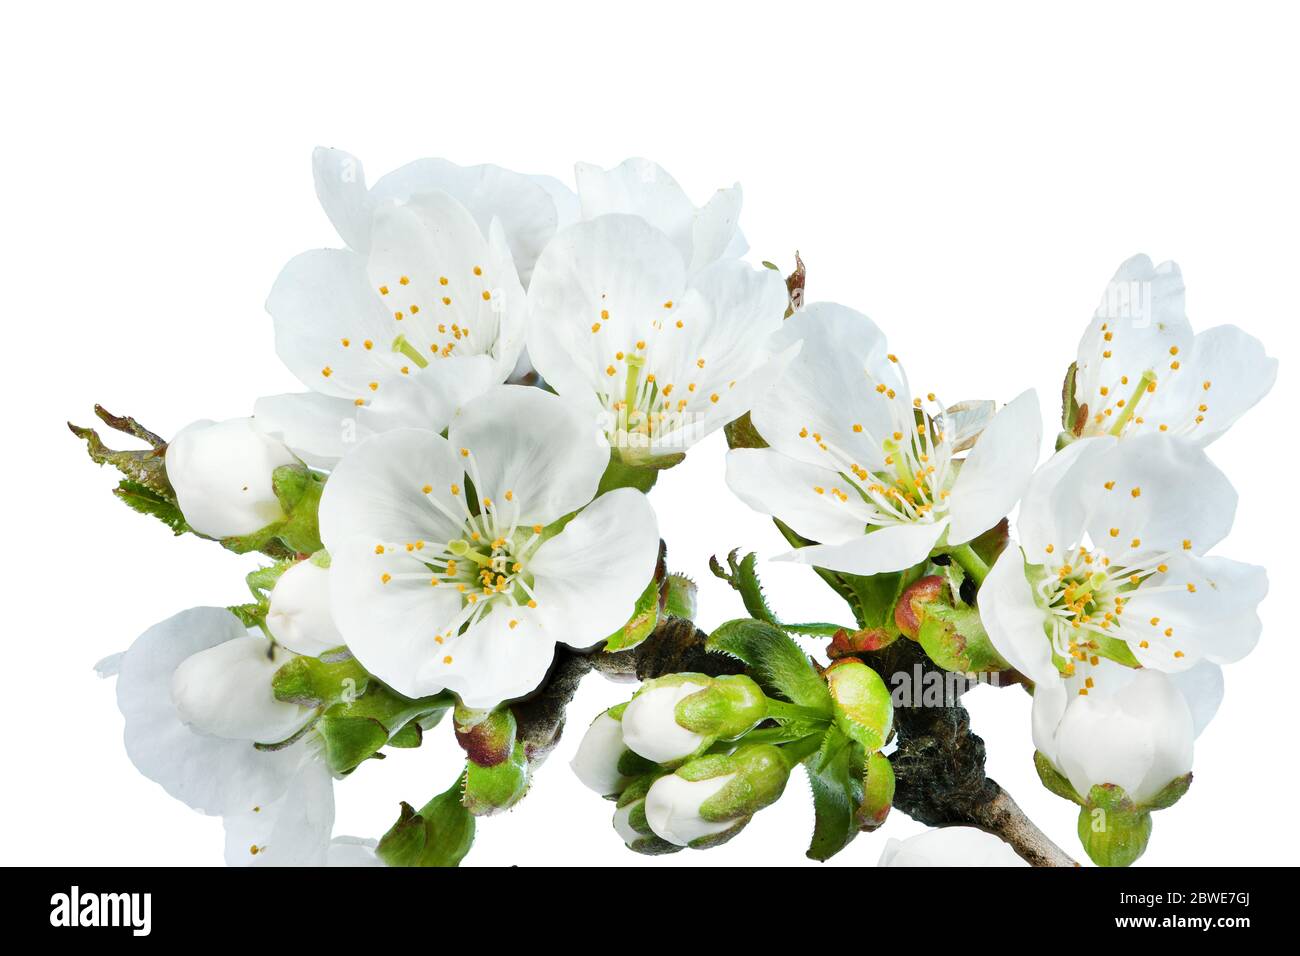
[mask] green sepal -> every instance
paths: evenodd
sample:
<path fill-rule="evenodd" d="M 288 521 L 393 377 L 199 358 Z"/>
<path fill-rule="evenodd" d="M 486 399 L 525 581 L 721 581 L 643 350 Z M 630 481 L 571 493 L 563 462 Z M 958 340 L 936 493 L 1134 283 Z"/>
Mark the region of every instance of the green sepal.
<path fill-rule="evenodd" d="M 410 805 L 403 802 L 398 820 L 379 842 L 376 854 L 389 866 L 453 867 L 458 865 L 471 848 L 475 834 L 475 819 L 461 804 L 462 778 L 446 791 L 433 798 L 417 813 Z"/>
<path fill-rule="evenodd" d="M 856 809 L 862 804 L 864 791 L 862 778 L 863 754 L 861 747 L 836 728 L 832 726 L 826 733 L 819 750 L 805 762 L 812 793 L 815 817 L 812 838 L 806 854 L 811 859 L 824 862 L 845 848 L 860 832 L 855 816 Z"/>
<path fill-rule="evenodd" d="M 758 685 L 746 675 L 726 675 L 714 678 L 706 678 L 709 682 L 708 686 L 678 701 L 674 709 L 674 720 L 679 726 L 698 734 L 715 739 L 733 739 L 747 732 L 768 716 L 768 702 Z"/>
<path fill-rule="evenodd" d="M 329 707 L 341 701 L 358 697 L 366 693 L 372 678 L 354 657 L 349 654 L 329 661 L 307 656 L 294 656 L 278 669 L 272 679 L 272 691 L 277 700 L 301 705 Z"/>
<path fill-rule="evenodd" d="M 492 766 L 482 766 L 471 762 L 467 763 L 466 780 L 462 801 L 465 809 L 475 816 L 486 816 L 509 809 L 526 794 L 529 783 L 529 767 L 524 743 L 520 741 L 515 744 L 509 759 Z"/>
<path fill-rule="evenodd" d="M 291 554 L 312 554 L 324 548 L 319 535 L 318 515 L 319 503 L 326 477 L 300 464 L 278 466 L 272 473 L 272 487 L 285 517 L 251 534 L 221 539 L 221 544 L 229 550 L 239 553 L 274 550 L 270 547 L 277 542 Z"/>
<path fill-rule="evenodd" d="M 1157 810 L 1166 809 L 1178 802 L 1191 786 L 1193 778 L 1193 773 L 1189 772 L 1174 779 L 1155 795 L 1140 805 L 1143 810 Z"/>
<path fill-rule="evenodd" d="M 753 424 L 750 412 L 746 413 L 724 426 L 724 433 L 729 449 L 742 449 L 765 448 L 769 446 Z"/>
<path fill-rule="evenodd" d="M 1150 812 L 1135 805 L 1122 788 L 1113 784 L 1093 785 L 1079 813 L 1076 832 L 1090 859 L 1099 866 L 1114 867 L 1129 866 L 1143 854 L 1149 842 L 1152 826 Z"/>
<path fill-rule="evenodd" d="M 707 650 L 723 653 L 739 659 L 749 667 L 760 684 L 777 692 L 793 703 L 830 715 L 831 699 L 825 684 L 809 658 L 783 630 L 767 622 L 745 618 L 728 622 L 713 631 L 706 644 Z"/>
<path fill-rule="evenodd" d="M 421 724 L 417 721 L 410 721 L 388 739 L 388 746 L 395 748 L 408 749 L 418 748 L 422 745 L 423 735 Z"/>
<path fill-rule="evenodd" d="M 891 762 L 882 753 L 876 752 L 867 757 L 864 778 L 863 798 L 856 811 L 855 821 L 863 831 L 873 831 L 884 823 L 892 807 L 896 789 L 896 777 Z"/>
<path fill-rule="evenodd" d="M 742 745 L 732 754 L 701 757 L 676 771 L 685 780 L 704 780 L 724 774 L 735 774 L 733 778 L 700 805 L 699 814 L 704 821 L 719 822 L 747 818 L 778 800 L 783 793 L 791 770 L 790 764 L 780 749 L 771 745 Z"/>
<path fill-rule="evenodd" d="M 1042 752 L 1035 750 L 1034 762 L 1038 775 L 1045 788 L 1054 794 L 1082 806 L 1085 801 L 1077 792 L 1067 778 L 1056 769 Z"/>
<path fill-rule="evenodd" d="M 648 493 L 657 481 L 660 471 L 674 466 L 684 459 L 684 452 L 650 458 L 631 451 L 613 449 L 610 460 L 598 484 L 596 495 L 620 488 L 631 488 Z"/>
<path fill-rule="evenodd" d="M 605 649 L 610 652 L 627 650 L 638 645 L 652 634 L 659 621 L 660 607 L 660 583 L 652 579 L 636 602 L 631 616 L 625 624 L 606 639 Z"/>
<path fill-rule="evenodd" d="M 663 616 L 693 620 L 697 611 L 697 586 L 691 578 L 680 573 L 668 574 L 663 591 Z"/>
<path fill-rule="evenodd" d="M 977 609 L 963 605 L 956 607 L 940 601 L 936 601 L 926 606 L 919 630 L 917 640 L 933 662 L 946 670 L 959 673 L 985 673 L 1010 669 L 1010 664 L 997 652 L 987 634 Z"/>
<path fill-rule="evenodd" d="M 451 697 L 447 694 L 414 700 L 402 696 L 376 681 L 372 681 L 363 695 L 351 700 L 344 700 L 328 708 L 317 723 L 316 730 L 324 742 L 327 762 L 333 772 L 340 775 L 351 772 L 365 760 L 373 756 L 408 723 L 438 709 L 444 709 L 450 705 Z"/>

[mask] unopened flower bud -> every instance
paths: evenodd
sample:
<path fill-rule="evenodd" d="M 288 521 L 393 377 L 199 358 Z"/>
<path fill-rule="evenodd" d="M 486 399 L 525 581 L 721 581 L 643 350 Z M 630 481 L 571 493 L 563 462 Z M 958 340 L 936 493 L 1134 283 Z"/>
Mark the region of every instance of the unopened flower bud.
<path fill-rule="evenodd" d="M 330 610 L 328 558 L 322 553 L 321 557 L 297 562 L 282 573 L 271 592 L 266 620 L 268 629 L 278 642 L 296 653 L 315 657 L 346 643 L 334 623 Z"/>
<path fill-rule="evenodd" d="M 703 674 L 683 673 L 648 681 L 627 706 L 622 717 L 623 740 L 631 750 L 655 763 L 665 764 L 685 759 L 703 750 L 719 739 L 730 739 L 744 734 L 767 715 L 766 699 L 756 684 L 743 674 L 714 678 Z"/>
<path fill-rule="evenodd" d="M 777 747 L 765 744 L 741 746 L 732 754 L 701 757 L 656 780 L 650 788 L 645 801 L 645 815 L 652 832 L 674 845 L 708 848 L 727 841 L 744 827 L 755 812 L 773 803 L 781 796 L 789 776 L 790 765 Z"/>
<path fill-rule="evenodd" d="M 462 801 L 466 809 L 475 816 L 486 816 L 506 810 L 515 805 L 526 794 L 529 784 L 529 766 L 523 742 L 517 742 L 507 759 L 494 765 L 486 766 L 469 761 L 466 770 L 466 781 Z"/>
<path fill-rule="evenodd" d="M 870 832 L 880 827 L 885 821 L 892 807 L 896 786 L 896 780 L 892 765 L 887 757 L 877 752 L 870 754 L 867 758 L 864 777 L 863 798 L 856 811 L 855 818 L 858 825 L 863 831 Z"/>
<path fill-rule="evenodd" d="M 882 678 L 872 669 L 857 659 L 845 658 L 835 662 L 824 672 L 832 700 L 835 725 L 847 736 L 859 743 L 869 754 L 877 751 L 884 745 L 892 728 L 893 707 L 890 693 Z"/>
<path fill-rule="evenodd" d="M 634 779 L 650 771 L 654 765 L 629 749 L 624 742 L 621 721 L 607 710 L 594 720 L 586 732 L 570 765 L 582 783 L 590 789 L 603 796 L 621 794 Z"/>
<path fill-rule="evenodd" d="M 278 668 L 288 659 L 288 653 L 262 638 L 249 635 L 223 642 L 186 658 L 172 674 L 171 693 L 178 717 L 197 732 L 217 737 L 272 743 L 284 740 L 301 728 L 312 713 L 309 708 L 277 700 L 272 692 L 272 681 Z"/>
<path fill-rule="evenodd" d="M 655 778 L 648 774 L 632 784 L 620 795 L 612 821 L 615 830 L 628 848 L 643 855 L 661 855 L 680 851 L 682 847 L 661 838 L 652 830 L 647 819 L 645 809 L 646 796 Z"/>
<path fill-rule="evenodd" d="M 1090 859 L 1100 867 L 1121 867 L 1131 865 L 1145 852 L 1152 832 L 1151 813 L 1138 807 L 1121 787 L 1110 785 L 1093 786 L 1084 805 L 1080 809 L 1077 824 L 1077 833 Z"/>
<path fill-rule="evenodd" d="M 264 434 L 255 427 L 250 417 L 219 422 L 200 420 L 182 429 L 167 446 L 165 464 L 167 477 L 176 493 L 177 502 L 189 526 L 201 534 L 217 539 L 251 534 L 285 517 L 284 512 L 272 486 L 272 474 L 277 467 L 299 463 L 288 447 Z"/>
<path fill-rule="evenodd" d="M 475 711 L 458 705 L 453 714 L 456 738 L 470 762 L 483 767 L 495 766 L 509 759 L 515 747 L 517 732 L 517 721 L 510 709 L 505 707 L 490 711 Z"/>

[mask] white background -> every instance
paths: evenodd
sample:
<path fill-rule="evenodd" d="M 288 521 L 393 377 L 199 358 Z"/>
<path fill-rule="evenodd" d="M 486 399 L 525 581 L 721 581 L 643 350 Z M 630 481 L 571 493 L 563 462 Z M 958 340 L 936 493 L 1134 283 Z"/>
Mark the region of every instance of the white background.
<path fill-rule="evenodd" d="M 340 244 L 312 195 L 310 149 L 324 143 L 361 155 L 371 178 L 422 155 L 566 176 L 575 158 L 610 166 L 633 154 L 661 161 L 698 202 L 739 178 L 746 189 L 742 224 L 757 258 L 788 264 L 796 247 L 808 262 L 810 299 L 835 299 L 868 312 L 885 328 L 916 386 L 947 398 L 1008 398 L 1035 385 L 1054 430 L 1060 379 L 1114 266 L 1138 250 L 1182 264 L 1194 326 L 1234 322 L 1264 339 L 1283 366 L 1275 392 L 1210 451 L 1241 491 L 1236 530 L 1219 552 L 1270 567 L 1273 585 L 1259 650 L 1229 670 L 1221 715 L 1198 742 L 1195 786 L 1176 807 L 1158 814 L 1146 864 L 1293 863 L 1295 626 L 1288 621 L 1289 562 L 1295 534 L 1294 441 L 1298 246 L 1296 13 L 1253 4 L 910 5 L 906 11 L 803 3 L 656 3 L 208 4 L 24 4 L 8 11 L 0 47 L 3 88 L 3 377 L 8 438 L 3 467 L 4 863 L 219 863 L 222 827 L 173 801 L 127 762 L 111 683 L 96 679 L 91 666 L 153 623 L 187 606 L 238 603 L 252 561 L 195 538 L 180 539 L 111 500 L 112 475 L 93 467 L 62 422 L 88 423 L 97 400 L 168 435 L 195 418 L 249 414 L 255 397 L 298 387 L 276 358 L 263 301 L 280 266 L 303 248 Z M 648 861 L 624 850 L 608 824 L 612 808 L 581 788 L 566 766 L 586 720 L 630 691 L 592 678 L 571 710 L 572 730 L 516 811 L 483 821 L 469 863 L 652 865 L 802 863 L 812 817 L 805 781 L 794 777 L 784 798 L 726 847 Z M 707 556 L 738 546 L 772 556 L 782 545 L 769 523 L 731 498 L 723 483 L 720 435 L 663 478 L 653 495 L 675 568 L 700 578 L 703 627 L 740 615 L 739 600 L 706 570 Z M 458 752 L 444 726 L 420 749 L 367 765 L 339 786 L 338 832 L 377 837 L 393 819 L 400 798 L 419 805 L 455 776 Z M 1017 689 L 980 689 L 967 700 L 989 747 L 989 771 L 1059 843 L 1075 854 L 1074 808 L 1041 789 L 1032 770 L 1028 696 Z M 778 610 L 794 620 L 845 616 L 810 571 L 770 564 L 765 577 Z M 898 813 L 880 835 L 859 838 L 835 863 L 873 865 L 885 839 L 921 829 Z"/>

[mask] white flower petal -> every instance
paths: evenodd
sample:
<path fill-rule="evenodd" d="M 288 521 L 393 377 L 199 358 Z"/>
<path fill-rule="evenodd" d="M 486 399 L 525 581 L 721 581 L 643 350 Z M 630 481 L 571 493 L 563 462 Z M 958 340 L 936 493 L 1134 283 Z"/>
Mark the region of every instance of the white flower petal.
<path fill-rule="evenodd" d="M 664 764 L 679 761 L 695 753 L 705 740 L 704 736 L 693 732 L 677 723 L 675 715 L 676 705 L 687 697 L 706 689 L 708 684 L 700 681 L 684 680 L 677 683 L 653 685 L 642 689 L 628 704 L 622 716 L 622 739 L 626 747 L 649 761 Z"/>
<path fill-rule="evenodd" d="M 539 258 L 529 289 L 528 350 L 539 373 L 563 395 L 573 397 L 608 387 L 606 369 L 618 360 L 616 354 L 629 348 L 670 312 L 663 305 L 683 299 L 686 277 L 684 263 L 666 235 L 638 216 L 609 215 L 575 225 L 560 232 Z"/>
<path fill-rule="evenodd" d="M 964 462 L 952 489 L 949 504 L 950 520 L 949 543 L 961 545 L 994 525 L 1009 513 L 1024 491 L 1037 462 L 1041 446 L 1042 421 L 1036 394 L 1032 389 L 1021 394 L 997 414 L 985 429 Z"/>
<path fill-rule="evenodd" d="M 632 780 L 618 772 L 618 763 L 627 751 L 620 722 L 603 711 L 589 726 L 570 764 L 574 773 L 587 788 L 603 796 L 621 793 Z"/>
<path fill-rule="evenodd" d="M 1135 256 L 1123 263 L 1108 286 L 1094 317 L 1079 344 L 1075 394 L 1079 404 L 1088 406 L 1087 434 L 1103 433 L 1113 427 L 1125 407 L 1114 404 L 1121 400 L 1130 405 L 1132 399 L 1144 394 L 1140 390 L 1144 373 L 1155 373 L 1158 387 L 1162 387 L 1171 372 L 1168 368 L 1172 355 L 1185 354 L 1192 344 L 1192 332 L 1185 314 L 1185 288 L 1177 264 L 1169 261 L 1155 267 L 1146 255 Z"/>
<path fill-rule="evenodd" d="M 1017 533 L 1026 554 L 1035 562 L 1043 560 L 1049 546 L 1055 551 L 1068 548 L 1081 539 L 1088 514 L 1088 507 L 1096 494 L 1083 494 L 1089 486 L 1085 478 L 1090 474 L 1088 459 L 1106 452 L 1118 439 L 1107 437 L 1077 440 L 1051 456 L 1033 475 L 1021 500 L 1016 523 Z"/>
<path fill-rule="evenodd" d="M 284 513 L 272 487 L 272 472 L 279 466 L 296 464 L 298 460 L 286 446 L 258 430 L 249 417 L 218 422 L 203 420 L 191 424 L 177 433 L 167 447 L 165 461 L 167 477 L 176 493 L 177 502 L 189 526 L 201 534 L 216 538 L 249 534 L 283 518 Z"/>
<path fill-rule="evenodd" d="M 448 518 L 443 509 L 459 516 L 464 508 L 450 486 L 464 484 L 464 465 L 447 440 L 432 432 L 416 429 L 398 429 L 368 438 L 343 460 L 331 475 L 321 499 L 319 518 L 322 540 L 335 560 L 347 543 L 358 536 L 368 540 L 371 551 L 377 544 L 404 543 L 418 540 L 443 541 L 459 536 L 463 524 Z M 441 509 L 431 504 L 430 498 L 437 501 Z M 427 485 L 432 489 L 426 494 L 422 489 Z"/>
<path fill-rule="evenodd" d="M 293 656 L 260 634 L 247 634 L 196 652 L 183 660 L 171 675 L 171 695 L 178 717 L 197 733 L 232 739 L 275 744 L 290 737 L 314 715 L 311 709 L 276 700 L 272 691 L 272 680 L 277 670 Z"/>
<path fill-rule="evenodd" d="M 668 236 L 676 247 L 684 266 L 692 262 L 695 222 L 695 207 L 675 180 L 658 164 L 639 158 L 631 158 L 614 168 L 607 171 L 588 163 L 576 163 L 575 175 L 584 219 L 590 220 L 612 213 L 630 214 L 640 217 Z"/>
<path fill-rule="evenodd" d="M 781 381 L 753 406 L 752 422 L 770 446 L 791 457 L 813 464 L 823 464 L 830 455 L 820 445 L 839 450 L 866 470 L 877 472 L 885 468 L 882 445 L 898 427 L 900 408 L 910 418 L 911 397 L 897 364 L 889 360 L 885 336 L 867 316 L 834 303 L 813 303 L 790 318 L 774 338 L 773 347 L 780 349 L 798 342 L 803 345 Z"/>
<path fill-rule="evenodd" d="M 537 257 L 556 232 L 558 221 L 557 207 L 551 192 L 538 178 L 510 171 L 491 164 L 463 167 L 442 159 L 421 159 L 380 177 L 370 192 L 374 204 L 392 200 L 404 201 L 433 192 L 444 192 L 466 207 L 485 236 L 494 217 L 502 222 L 520 278 L 527 283 Z"/>
<path fill-rule="evenodd" d="M 329 570 L 310 560 L 303 560 L 284 571 L 275 583 L 270 595 L 265 624 L 279 644 L 298 654 L 317 656 L 344 644 L 343 638 L 334 623 L 330 611 Z"/>
<path fill-rule="evenodd" d="M 762 514 L 778 517 L 804 538 L 825 544 L 839 544 L 859 538 L 866 530 L 852 498 L 846 503 L 831 492 L 843 482 L 839 472 L 802 462 L 769 449 L 736 449 L 728 452 L 726 462 L 726 480 L 731 491 L 752 508 Z"/>
<path fill-rule="evenodd" d="M 611 635 L 631 618 L 636 602 L 653 577 L 658 556 L 659 536 L 656 517 L 644 494 L 632 489 L 617 489 L 600 496 L 552 538 L 542 544 L 528 565 L 535 577 L 533 589 L 546 630 L 557 640 L 574 647 L 588 647 Z"/>
<path fill-rule="evenodd" d="M 1181 361 L 1177 374 L 1166 376 L 1167 380 L 1141 409 L 1147 429 L 1158 429 L 1161 425 L 1203 447 L 1217 438 L 1270 391 L 1276 380 L 1278 361 L 1266 355 L 1262 342 L 1234 326 L 1226 325 L 1209 329 L 1196 335 L 1189 355 Z"/>
<path fill-rule="evenodd" d="M 1222 668 L 1208 661 L 1204 661 L 1189 670 L 1169 675 L 1169 679 L 1183 697 L 1192 716 L 1194 734 L 1197 738 L 1213 719 L 1222 701 L 1224 693 L 1224 682 Z"/>
<path fill-rule="evenodd" d="M 323 761 L 304 756 L 297 773 L 285 794 L 277 800 L 240 813 L 227 815 L 223 821 L 226 833 L 226 862 L 232 866 L 323 866 L 327 861 L 335 812 L 332 779 Z M 304 750 L 306 745 L 298 744 L 292 750 Z"/>
<path fill-rule="evenodd" d="M 358 434 L 358 410 L 352 401 L 314 392 L 275 395 L 259 398 L 255 403 L 253 421 L 259 430 L 286 445 L 309 466 L 319 469 L 331 469 L 363 435 Z"/>
<path fill-rule="evenodd" d="M 1078 793 L 1085 797 L 1093 785 L 1112 784 L 1123 787 L 1130 797 L 1139 802 L 1148 799 L 1175 778 L 1187 772 L 1192 766 L 1194 722 L 1183 696 L 1164 674 L 1146 670 L 1138 672 L 1122 690 L 1105 697 L 1078 696 L 1070 703 L 1060 724 L 1057 739 L 1060 765 Z"/>
<path fill-rule="evenodd" d="M 699 209 L 693 224 L 691 270 L 695 272 L 726 256 L 738 233 L 738 224 L 743 201 L 743 194 L 740 184 L 718 190 L 705 206 Z"/>
<path fill-rule="evenodd" d="M 184 611 L 151 628 L 141 635 L 121 657 L 116 700 L 125 720 L 124 738 L 128 757 L 142 774 L 162 786 L 170 795 L 205 814 L 226 814 L 275 800 L 284 792 L 298 765 L 286 752 L 261 752 L 251 742 L 198 735 L 182 723 L 171 698 L 171 678 L 177 666 L 191 654 L 246 636 L 241 623 L 225 608 L 202 607 Z"/>
<path fill-rule="evenodd" d="M 392 360 L 393 322 L 367 276 L 365 258 L 350 251 L 321 249 L 303 253 L 290 260 L 276 279 L 265 306 L 274 321 L 276 352 L 288 368 L 308 387 L 323 394 L 364 401 L 377 394 L 368 384 L 378 382 L 381 389 L 387 380 L 398 375 L 398 363 Z"/>
<path fill-rule="evenodd" d="M 951 826 L 934 829 L 902 841 L 890 838 L 883 850 L 877 866 L 908 867 L 1015 867 L 1030 866 L 1027 862 L 1017 856 L 1010 846 L 997 837 L 971 827 Z"/>
<path fill-rule="evenodd" d="M 511 610 L 497 605 L 466 633 L 451 638 L 442 647 L 443 655 L 426 659 L 416 676 L 419 686 L 429 688 L 425 694 L 444 688 L 456 692 L 465 706 L 475 709 L 491 709 L 505 701 L 525 696 L 544 682 L 553 660 L 557 635 L 548 633 L 537 614 L 524 606 Z"/>
<path fill-rule="evenodd" d="M 369 238 L 371 206 L 365 182 L 364 171 L 360 160 L 345 151 L 317 146 L 313 154 L 313 171 L 317 196 L 325 212 L 343 240 L 354 250 L 365 251 Z"/>
<path fill-rule="evenodd" d="M 596 423 L 581 408 L 541 389 L 501 385 L 461 411 L 450 425 L 448 437 L 451 448 L 468 451 L 477 494 L 492 499 L 497 509 L 518 524 L 548 524 L 590 502 L 609 460 L 609 448 Z"/>
<path fill-rule="evenodd" d="M 1081 493 L 1091 501 L 1086 527 L 1095 545 L 1106 547 L 1108 556 L 1121 563 L 1129 556 L 1182 550 L 1188 540 L 1194 553 L 1201 554 L 1223 539 L 1231 528 L 1237 497 L 1228 479 L 1197 446 L 1165 435 L 1147 434 L 1124 439 L 1090 461 Z"/>
<path fill-rule="evenodd" d="M 1143 623 L 1138 625 L 1140 635 L 1146 635 L 1146 647 L 1132 637 L 1128 644 L 1143 666 L 1169 672 L 1185 671 L 1204 658 L 1222 665 L 1240 660 L 1255 647 L 1262 629 L 1257 607 L 1268 591 L 1267 575 L 1263 568 L 1218 557 L 1197 557 L 1178 554 L 1166 559 L 1167 573 L 1153 575 L 1142 587 L 1132 592 L 1126 610 Z"/>
<path fill-rule="evenodd" d="M 1040 685 L 1050 686 L 1059 682 L 1059 675 L 1052 661 L 1050 644 L 1045 631 L 1046 614 L 1036 604 L 1031 586 L 1025 574 L 1024 555 L 1013 544 L 1001 554 L 980 587 L 978 601 L 981 619 L 994 646 L 1000 654 L 1020 672 Z"/>
<path fill-rule="evenodd" d="M 328 847 L 326 865 L 330 867 L 381 867 L 387 865 L 376 855 L 377 840 L 347 836 L 340 836 L 333 839 Z"/>
<path fill-rule="evenodd" d="M 947 528 L 947 521 L 938 521 L 886 526 L 840 544 L 822 544 L 800 548 L 780 556 L 777 560 L 788 560 L 852 574 L 869 575 L 901 570 L 916 565 L 925 559 L 938 542 Z"/>
<path fill-rule="evenodd" d="M 705 821 L 698 812 L 702 804 L 728 784 L 736 774 L 732 773 L 696 781 L 688 781 L 675 774 L 669 774 L 656 780 L 646 795 L 645 811 L 648 824 L 654 833 L 664 840 L 679 846 L 685 846 L 698 839 L 720 833 L 732 828 L 736 821 Z"/>

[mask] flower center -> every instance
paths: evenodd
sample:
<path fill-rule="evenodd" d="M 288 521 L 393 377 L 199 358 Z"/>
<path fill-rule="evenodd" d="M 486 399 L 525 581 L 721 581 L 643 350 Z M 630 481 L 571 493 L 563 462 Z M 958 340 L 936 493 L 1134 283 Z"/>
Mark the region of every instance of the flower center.
<path fill-rule="evenodd" d="M 1059 560 L 1045 563 L 1035 585 L 1036 599 L 1047 614 L 1044 627 L 1063 677 L 1074 677 L 1081 666 L 1087 674 L 1103 657 L 1137 667 L 1131 648 L 1149 649 L 1155 641 L 1164 641 L 1176 659 L 1185 655 L 1177 645 L 1176 628 L 1143 610 L 1142 603 L 1159 594 L 1185 590 L 1195 594 L 1195 585 L 1174 583 L 1169 579 L 1169 562 L 1176 552 L 1135 556 L 1132 551 L 1140 546 L 1140 539 L 1133 539 L 1122 563 L 1107 556 L 1103 550 L 1079 546 Z M 1079 693 L 1085 696 L 1094 685 L 1093 677 L 1088 675 Z M 1049 554 L 1055 556 L 1055 547 L 1048 545 Z"/>
<path fill-rule="evenodd" d="M 838 472 L 844 487 L 813 486 L 812 490 L 819 495 L 827 495 L 854 513 L 866 527 L 934 521 L 947 511 L 947 501 L 955 475 L 951 446 L 947 440 L 938 413 L 927 413 L 920 398 L 909 405 L 898 401 L 896 393 L 884 385 L 876 385 L 875 392 L 888 403 L 894 430 L 883 438 L 867 433 L 861 423 L 851 423 L 852 433 L 864 435 L 880 448 L 879 466 L 864 468 L 848 450 L 837 445 L 828 437 L 805 426 L 799 431 L 799 437 L 811 441 L 826 458 L 826 466 Z M 927 400 L 936 403 L 932 393 Z"/>
<path fill-rule="evenodd" d="M 1095 401 L 1083 431 L 1086 436 L 1110 435 L 1117 437 L 1151 423 L 1159 432 L 1184 435 L 1194 432 L 1205 420 L 1209 408 L 1206 400 L 1213 384 L 1210 380 L 1203 381 L 1180 414 L 1168 420 L 1149 422 L 1138 410 L 1144 401 L 1148 407 L 1160 384 L 1167 388 L 1172 377 L 1183 370 L 1178 347 L 1170 346 L 1167 373 L 1159 373 L 1154 369 L 1145 370 L 1133 380 L 1127 375 L 1120 375 L 1117 381 L 1105 375 L 1104 369 L 1115 353 L 1113 347 L 1104 350 L 1098 368 L 1095 391 L 1082 390 L 1082 394 L 1091 395 Z M 1110 344 L 1112 333 L 1103 326 L 1106 343 Z M 1167 375 L 1163 383 L 1158 380 L 1161 374 Z"/>

